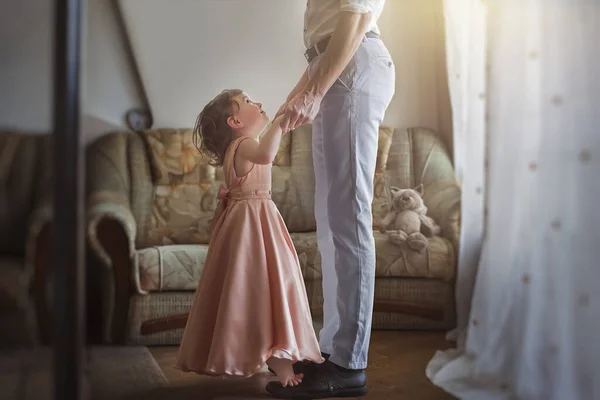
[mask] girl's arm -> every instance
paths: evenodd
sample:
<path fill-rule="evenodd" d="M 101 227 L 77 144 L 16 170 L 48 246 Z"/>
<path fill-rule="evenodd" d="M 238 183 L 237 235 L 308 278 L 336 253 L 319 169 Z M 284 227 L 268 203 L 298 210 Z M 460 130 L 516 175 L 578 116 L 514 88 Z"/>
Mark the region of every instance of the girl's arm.
<path fill-rule="evenodd" d="M 279 149 L 282 134 L 282 130 L 280 124 L 283 116 L 280 116 L 275 119 L 266 133 L 261 138 L 260 142 L 253 140 L 245 140 L 241 142 L 238 148 L 237 153 L 240 157 L 255 164 L 267 165 L 273 162 Z"/>

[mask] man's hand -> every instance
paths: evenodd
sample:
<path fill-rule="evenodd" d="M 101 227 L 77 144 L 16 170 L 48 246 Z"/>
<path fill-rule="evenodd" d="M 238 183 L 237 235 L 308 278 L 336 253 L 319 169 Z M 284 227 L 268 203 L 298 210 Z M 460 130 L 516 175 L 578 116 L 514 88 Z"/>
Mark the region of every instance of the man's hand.
<path fill-rule="evenodd" d="M 331 38 L 328 46 L 318 63 L 308 77 L 308 69 L 301 81 L 306 82 L 303 86 L 297 85 L 298 93 L 288 104 L 286 111 L 286 117 L 283 123 L 294 129 L 304 123 L 311 122 L 319 111 L 321 101 L 331 87 L 346 67 L 356 52 L 366 32 L 372 17 L 371 12 L 364 13 L 342 12 L 336 28 Z"/>
<path fill-rule="evenodd" d="M 310 92 L 303 91 L 294 97 L 289 103 L 285 104 L 283 119 L 281 123 L 281 126 L 284 133 L 294 129 L 300 126 L 313 121 L 317 114 L 320 108 L 322 97 Z"/>
<path fill-rule="evenodd" d="M 340 19 L 331 39 L 327 49 L 323 54 L 320 61 L 309 78 L 307 68 L 299 81 L 275 116 L 284 115 L 281 126 L 284 134 L 306 123 L 312 122 L 318 113 L 322 99 L 349 62 L 358 48 L 372 17 L 371 12 L 365 13 L 342 12 Z"/>
<path fill-rule="evenodd" d="M 277 123 L 282 129 L 282 135 L 288 134 L 289 130 L 286 131 L 281 123 L 284 117 L 286 108 L 287 108 L 288 103 L 286 101 L 280 108 L 277 112 L 274 119 L 273 118 L 273 123 Z"/>
<path fill-rule="evenodd" d="M 286 102 L 280 106 L 279 110 L 276 113 L 274 117 L 274 120 L 278 118 L 280 116 L 284 114 L 288 104 L 288 103 L 287 99 Z"/>

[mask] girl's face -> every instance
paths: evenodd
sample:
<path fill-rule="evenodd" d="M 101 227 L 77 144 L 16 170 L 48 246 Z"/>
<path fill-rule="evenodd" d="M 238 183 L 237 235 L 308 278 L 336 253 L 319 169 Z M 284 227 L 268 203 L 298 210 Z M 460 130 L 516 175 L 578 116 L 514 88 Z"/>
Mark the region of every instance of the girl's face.
<path fill-rule="evenodd" d="M 269 121 L 268 117 L 262 109 L 262 103 L 252 101 L 245 92 L 232 98 L 236 104 L 233 105 L 233 115 L 228 118 L 228 125 L 239 135 L 254 137 L 258 137 L 261 132 Z"/>

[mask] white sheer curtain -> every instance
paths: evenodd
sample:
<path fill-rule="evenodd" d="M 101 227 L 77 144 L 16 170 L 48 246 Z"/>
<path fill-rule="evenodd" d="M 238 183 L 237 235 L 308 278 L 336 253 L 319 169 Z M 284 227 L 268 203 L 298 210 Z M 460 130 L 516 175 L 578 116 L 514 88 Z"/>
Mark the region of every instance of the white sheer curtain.
<path fill-rule="evenodd" d="M 484 164 L 486 135 L 485 130 L 486 56 L 485 49 L 486 29 L 485 6 L 481 0 L 445 0 L 444 5 L 446 32 L 447 58 L 450 95 L 453 113 L 454 157 L 457 176 L 463 187 L 461 233 L 461 247 L 459 251 L 459 266 L 457 276 L 457 329 L 449 335 L 449 339 L 458 339 L 458 343 L 462 346 L 464 342 L 477 266 L 480 255 L 483 236 L 484 194 L 485 175 Z"/>
<path fill-rule="evenodd" d="M 595 0 L 512 0 L 494 1 L 446 0 L 447 45 L 456 148 L 457 170 L 463 181 L 463 230 L 457 286 L 458 326 L 459 340 L 457 349 L 437 353 L 425 372 L 431 381 L 461 399 L 600 400 L 600 343 L 600 2 Z"/>

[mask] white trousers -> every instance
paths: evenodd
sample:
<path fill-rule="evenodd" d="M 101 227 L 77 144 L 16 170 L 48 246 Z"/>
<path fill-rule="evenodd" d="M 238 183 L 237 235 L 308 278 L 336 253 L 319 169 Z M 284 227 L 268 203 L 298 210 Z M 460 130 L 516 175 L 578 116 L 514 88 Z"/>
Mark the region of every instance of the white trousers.
<path fill-rule="evenodd" d="M 320 346 L 322 351 L 331 355 L 330 361 L 345 368 L 366 369 L 371 330 L 375 275 L 375 249 L 372 225 L 373 184 L 378 146 L 378 131 L 395 90 L 395 67 L 388 50 L 380 38 L 365 38 L 351 61 L 323 99 L 320 110 L 313 123 L 313 158 L 316 184 L 315 193 L 315 214 L 317 225 L 318 246 L 320 251 L 323 279 L 324 308 L 323 327 L 319 335 Z M 317 56 L 309 67 L 309 77 L 321 58 Z"/>

